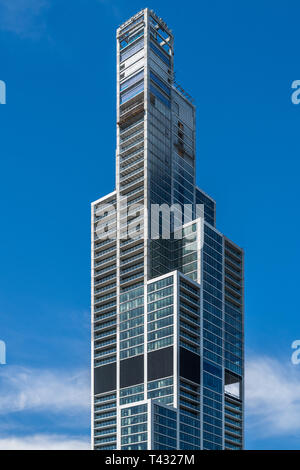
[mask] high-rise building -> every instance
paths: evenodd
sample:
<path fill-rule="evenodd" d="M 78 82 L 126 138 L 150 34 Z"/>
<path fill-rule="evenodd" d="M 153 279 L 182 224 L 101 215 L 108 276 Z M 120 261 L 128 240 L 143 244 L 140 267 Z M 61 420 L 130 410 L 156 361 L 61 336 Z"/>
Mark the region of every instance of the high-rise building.
<path fill-rule="evenodd" d="M 131 450 L 154 449 L 243 449 L 244 369 L 243 250 L 216 229 L 216 205 L 213 199 L 195 185 L 195 107 L 190 96 L 174 81 L 173 54 L 173 34 L 164 21 L 151 10 L 145 8 L 117 29 L 117 121 L 116 190 L 92 203 L 92 438 L 94 449 L 104 450 L 113 449 Z M 165 220 L 169 220 L 170 234 L 163 234 Z"/>

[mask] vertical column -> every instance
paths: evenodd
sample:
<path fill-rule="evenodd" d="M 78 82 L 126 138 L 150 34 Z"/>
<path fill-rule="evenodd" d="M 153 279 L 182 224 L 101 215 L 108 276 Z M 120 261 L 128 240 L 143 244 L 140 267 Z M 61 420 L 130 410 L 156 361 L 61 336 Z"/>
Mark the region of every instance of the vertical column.
<path fill-rule="evenodd" d="M 225 381 L 225 346 L 224 348 L 225 340 L 225 254 L 224 241 L 224 237 L 222 237 L 222 265 L 223 263 L 222 270 L 222 351 L 223 355 L 222 360 L 222 379 L 223 383 L 222 406 L 222 445 L 223 451 L 225 448 L 225 385 L 224 387 Z"/>
<path fill-rule="evenodd" d="M 144 9 L 144 20 L 145 24 L 144 33 L 144 108 L 145 112 L 144 117 L 144 291 L 145 299 L 144 306 L 145 304 L 144 317 L 144 388 L 145 398 L 147 398 L 148 361 L 147 340 L 148 330 L 147 323 L 147 286 L 149 263 L 149 225 L 150 207 L 148 207 L 149 203 L 149 186 L 148 163 L 148 117 L 149 95 L 149 39 L 149 9 Z"/>
<path fill-rule="evenodd" d="M 173 406 L 178 409 L 177 418 L 177 449 L 181 448 L 180 447 L 180 427 L 179 410 L 180 402 L 179 404 L 180 370 L 180 343 L 179 339 L 180 335 L 180 315 L 179 284 L 180 280 L 179 276 L 178 271 L 176 271 L 173 278 L 174 292 L 174 310 L 173 314 L 174 318 L 174 341 L 173 352 L 174 356 L 173 363 L 173 388 L 174 397 Z"/>
<path fill-rule="evenodd" d="M 94 449 L 94 206 L 95 205 L 91 204 L 91 448 Z"/>
<path fill-rule="evenodd" d="M 116 362 L 116 388 L 117 410 L 117 449 L 121 449 L 121 420 L 119 404 L 120 402 L 120 205 L 120 196 L 119 173 L 120 161 L 119 163 L 120 135 L 120 128 L 117 123 L 116 129 L 117 138 L 116 159 L 116 188 L 117 210 L 117 254 L 116 271 L 117 275 L 116 277 L 117 299 L 116 311 L 117 313 L 116 318 L 117 340 L 116 355 L 117 353 Z M 117 84 L 116 97 L 117 95 L 116 108 L 117 122 L 119 124 L 120 116 L 120 43 L 117 36 L 117 62 L 116 66 L 117 74 Z"/>
<path fill-rule="evenodd" d="M 200 284 L 200 446 L 203 450 L 203 281 Z M 201 256 L 201 262 L 200 266 L 201 280 L 203 279 L 203 256 Z M 202 234 L 203 238 L 204 236 L 203 232 Z M 203 241 L 204 244 L 204 238 Z M 203 246 L 202 249 L 203 252 Z"/>

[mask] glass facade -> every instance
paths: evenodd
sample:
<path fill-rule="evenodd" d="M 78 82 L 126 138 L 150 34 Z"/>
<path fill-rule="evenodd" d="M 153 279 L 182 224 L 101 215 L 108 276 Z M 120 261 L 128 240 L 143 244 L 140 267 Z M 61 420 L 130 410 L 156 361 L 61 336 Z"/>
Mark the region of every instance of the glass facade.
<path fill-rule="evenodd" d="M 142 405 L 129 407 L 121 409 L 121 450 L 147 450 L 148 432 L 147 434 L 148 411 L 147 403 Z"/>
<path fill-rule="evenodd" d="M 150 283 L 148 286 L 148 305 L 147 309 L 148 313 L 148 323 L 147 327 L 148 335 L 147 342 L 148 340 L 148 351 L 153 351 L 173 344 L 174 332 L 173 324 L 174 298 L 173 277 L 168 277 L 156 282 Z"/>
<path fill-rule="evenodd" d="M 174 411 L 161 406 L 155 403 L 153 411 L 153 448 L 161 450 L 171 450 L 177 448 L 177 413 Z"/>
<path fill-rule="evenodd" d="M 102 450 L 172 450 L 225 449 L 234 450 L 243 448 L 244 406 L 244 258 L 243 250 L 216 229 L 216 202 L 196 185 L 195 174 L 195 122 L 196 110 L 192 99 L 174 80 L 174 37 L 167 24 L 151 10 L 145 8 L 117 29 L 117 118 L 116 191 L 92 203 L 92 448 Z"/>

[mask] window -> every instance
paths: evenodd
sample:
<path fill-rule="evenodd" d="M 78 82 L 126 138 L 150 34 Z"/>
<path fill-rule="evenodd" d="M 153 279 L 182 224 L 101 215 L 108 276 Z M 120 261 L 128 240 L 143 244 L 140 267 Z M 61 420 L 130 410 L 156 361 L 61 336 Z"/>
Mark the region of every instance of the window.
<path fill-rule="evenodd" d="M 179 107 L 178 103 L 174 101 L 173 104 L 174 108 L 174 112 L 178 115 L 179 115 Z"/>
<path fill-rule="evenodd" d="M 143 39 L 139 41 L 138 41 L 133 45 L 132 46 L 127 48 L 124 52 L 120 54 L 120 62 L 122 62 L 127 59 L 129 58 L 144 47 L 144 41 Z"/>
<path fill-rule="evenodd" d="M 120 85 L 120 90 L 122 91 L 133 85 L 143 79 L 144 73 L 143 69 L 142 71 L 138 73 L 131 77 Z"/>
<path fill-rule="evenodd" d="M 153 85 L 151 83 L 150 87 L 150 91 L 165 105 L 169 108 L 171 107 L 170 102 L 170 100 L 166 98 L 163 94 L 159 92 L 157 88 Z"/>
<path fill-rule="evenodd" d="M 143 36 L 144 32 L 143 29 L 140 29 L 139 31 L 135 33 L 130 35 L 131 36 L 126 36 L 126 39 L 122 39 L 120 42 L 120 49 L 123 49 L 140 37 Z"/>
<path fill-rule="evenodd" d="M 158 77 L 151 71 L 150 72 L 150 77 L 153 82 L 157 85 L 169 96 L 171 95 L 170 88 Z"/>
<path fill-rule="evenodd" d="M 209 374 L 205 373 L 203 375 L 203 383 L 204 387 L 208 387 L 208 388 L 217 392 L 218 393 L 222 393 L 222 381 L 219 379 Z"/>
<path fill-rule="evenodd" d="M 239 399 L 241 398 L 241 379 L 230 373 L 226 371 L 225 374 L 225 393 L 226 393 L 235 397 Z"/>
<path fill-rule="evenodd" d="M 222 369 L 216 365 L 213 364 L 207 361 L 203 361 L 203 369 L 208 372 L 221 378 L 222 376 Z"/>
<path fill-rule="evenodd" d="M 154 107 L 155 105 L 155 97 L 151 92 L 150 97 L 150 102 Z"/>
<path fill-rule="evenodd" d="M 132 98 L 144 90 L 144 83 L 142 82 L 133 87 L 129 90 L 121 94 L 120 101 L 121 104 L 124 103 Z"/>
<path fill-rule="evenodd" d="M 150 43 L 150 47 L 155 54 L 165 63 L 168 65 L 170 65 L 170 58 L 165 54 L 157 47 L 151 42 Z"/>

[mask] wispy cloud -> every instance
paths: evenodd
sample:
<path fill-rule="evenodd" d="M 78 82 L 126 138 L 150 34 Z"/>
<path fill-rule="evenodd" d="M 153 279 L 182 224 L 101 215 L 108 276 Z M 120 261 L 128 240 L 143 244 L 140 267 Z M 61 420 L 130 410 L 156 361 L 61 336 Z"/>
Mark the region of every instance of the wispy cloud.
<path fill-rule="evenodd" d="M 90 409 L 90 381 L 88 371 L 78 370 L 73 371 L 59 370 L 45 370 L 12 366 L 7 365 L 0 368 L 0 417 L 1 425 L 0 450 L 79 450 L 90 449 L 90 438 L 86 435 L 77 435 L 75 430 L 81 429 L 80 433 L 88 432 L 86 424 Z M 39 426 L 40 422 L 49 423 L 48 432 L 43 434 L 43 426 Z M 57 430 L 63 428 L 60 434 Z"/>
<path fill-rule="evenodd" d="M 248 427 L 249 431 L 255 431 L 259 436 L 264 437 L 284 435 L 288 435 L 296 432 L 300 432 L 300 366 L 294 366 L 290 363 L 281 363 L 277 360 L 266 357 L 253 357 L 248 362 L 246 368 L 246 415 L 248 419 Z"/>
<path fill-rule="evenodd" d="M 49 0 L 0 0 L 0 30 L 2 30 L 14 33 L 22 37 L 38 37 L 45 30 L 46 26 L 44 13 L 49 6 Z"/>
<path fill-rule="evenodd" d="M 247 362 L 246 371 L 246 412 L 248 427 L 246 432 L 254 432 L 257 437 L 261 438 L 293 435 L 300 432 L 300 368 L 289 363 L 281 363 L 277 360 L 266 357 L 253 357 Z M 32 369 L 8 366 L 0 367 L 0 412 L 2 416 L 17 412 L 28 411 L 43 415 L 56 413 L 62 417 L 73 416 L 82 413 L 88 413 L 90 406 L 90 391 L 89 376 L 87 371 L 64 371 Z M 76 449 L 81 450 L 90 448 L 89 439 L 85 436 L 81 437 L 65 434 L 54 434 L 30 433 L 29 428 L 24 436 L 15 436 L 7 430 L 9 435 L 0 438 L 0 449 L 51 449 Z"/>
<path fill-rule="evenodd" d="M 90 450 L 90 440 L 86 436 L 80 437 L 74 437 L 65 435 L 53 434 L 55 435 L 38 434 L 34 435 L 19 437 L 14 437 L 0 438 L 0 450 Z"/>
<path fill-rule="evenodd" d="M 11 412 L 24 411 L 46 411 L 52 413 L 65 413 L 73 415 L 80 412 L 85 412 L 89 410 L 90 404 L 90 390 L 89 377 L 87 371 L 60 371 L 44 370 L 5 366 L 0 368 L 0 414 L 6 414 Z"/>

